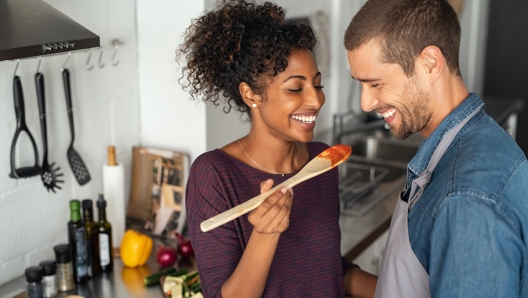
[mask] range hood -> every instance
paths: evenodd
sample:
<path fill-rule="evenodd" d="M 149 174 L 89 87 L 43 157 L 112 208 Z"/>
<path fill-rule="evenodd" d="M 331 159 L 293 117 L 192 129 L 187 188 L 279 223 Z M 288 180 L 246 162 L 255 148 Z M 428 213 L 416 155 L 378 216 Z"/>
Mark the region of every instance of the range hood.
<path fill-rule="evenodd" d="M 100 47 L 100 40 L 98 36 L 47 3 L 42 0 L 0 0 L 0 61 L 31 57 L 96 47 Z"/>

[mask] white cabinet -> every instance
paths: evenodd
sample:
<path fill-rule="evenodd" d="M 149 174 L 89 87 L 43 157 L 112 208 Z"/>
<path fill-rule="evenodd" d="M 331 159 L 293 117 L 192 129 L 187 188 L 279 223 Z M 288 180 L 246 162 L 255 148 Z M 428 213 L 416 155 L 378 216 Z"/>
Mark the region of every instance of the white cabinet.
<path fill-rule="evenodd" d="M 374 275 L 378 275 L 385 248 L 386 243 L 388 234 L 388 230 L 387 230 L 379 237 L 366 249 L 351 262 L 358 265 L 361 269 Z"/>

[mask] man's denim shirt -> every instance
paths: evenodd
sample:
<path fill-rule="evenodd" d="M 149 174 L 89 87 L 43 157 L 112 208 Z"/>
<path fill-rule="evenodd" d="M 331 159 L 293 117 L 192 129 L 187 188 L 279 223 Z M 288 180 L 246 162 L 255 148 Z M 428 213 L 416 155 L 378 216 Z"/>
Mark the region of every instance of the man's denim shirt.
<path fill-rule="evenodd" d="M 409 213 L 409 235 L 412 249 L 430 277 L 430 290 L 433 297 L 528 297 L 528 163 L 526 157 L 511 136 L 481 109 L 461 130 L 451 144 L 434 171 L 431 181 L 422 196 Z M 434 151 L 445 133 L 477 109 L 483 107 L 483 102 L 473 93 L 466 100 L 446 117 L 429 138 L 423 141 L 416 155 L 409 163 L 407 189 L 412 181 L 426 168 Z"/>

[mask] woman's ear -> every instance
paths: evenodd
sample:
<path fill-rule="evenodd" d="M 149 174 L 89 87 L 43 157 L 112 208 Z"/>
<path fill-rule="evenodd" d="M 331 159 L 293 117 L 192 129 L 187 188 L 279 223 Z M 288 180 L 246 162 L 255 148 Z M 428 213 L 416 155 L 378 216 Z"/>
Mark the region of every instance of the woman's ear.
<path fill-rule="evenodd" d="M 261 102 L 261 96 L 255 93 L 254 92 L 252 88 L 245 82 L 241 82 L 239 86 L 239 91 L 244 102 L 251 108 L 257 108 Z"/>
<path fill-rule="evenodd" d="M 430 82 L 435 81 L 440 75 L 444 69 L 447 69 L 445 63 L 445 59 L 442 52 L 437 46 L 432 45 L 424 48 L 420 54 L 419 59 L 421 61 L 421 65 L 424 71 Z"/>

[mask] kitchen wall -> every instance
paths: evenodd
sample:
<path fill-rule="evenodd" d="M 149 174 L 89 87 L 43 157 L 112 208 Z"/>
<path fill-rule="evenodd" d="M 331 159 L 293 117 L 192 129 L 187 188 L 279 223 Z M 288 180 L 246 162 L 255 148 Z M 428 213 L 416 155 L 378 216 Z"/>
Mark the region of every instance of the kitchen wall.
<path fill-rule="evenodd" d="M 44 74 L 47 110 L 49 161 L 57 164 L 64 175 L 64 182 L 56 193 L 46 191 L 39 176 L 20 180 L 8 178 L 10 166 L 9 159 L 11 142 L 16 126 L 13 103 L 12 86 L 15 61 L 0 61 L 0 270 L 0 284 L 22 274 L 25 267 L 34 265 L 43 260 L 54 258 L 52 246 L 67 241 L 66 225 L 70 215 L 68 203 L 70 199 L 97 198 L 97 194 L 102 192 L 101 167 L 106 161 L 106 146 L 116 145 L 118 160 L 123 162 L 126 170 L 130 171 L 131 147 L 140 143 L 140 121 L 135 6 L 134 0 L 95 0 L 89 1 L 45 0 L 50 4 L 100 36 L 102 46 L 106 48 L 103 53 L 104 68 L 95 67 L 90 72 L 84 68 L 88 55 L 86 51 L 74 52 L 66 65 L 70 71 L 76 136 L 74 146 L 86 164 L 91 175 L 91 182 L 81 187 L 75 179 L 66 157 L 70 136 L 60 69 L 68 56 L 64 54 L 42 57 L 40 71 Z M 17 73 L 21 78 L 25 98 L 26 118 L 30 131 L 37 142 L 42 161 L 42 145 L 34 80 L 38 61 L 35 57 L 21 60 Z M 16 153 L 18 165 L 30 165 L 34 163 L 28 137 L 22 136 L 19 141 Z M 120 47 L 116 57 L 120 62 L 115 68 L 110 62 L 113 48 L 108 48 L 115 37 L 126 43 Z M 91 62 L 98 63 L 99 53 L 94 51 Z"/>

